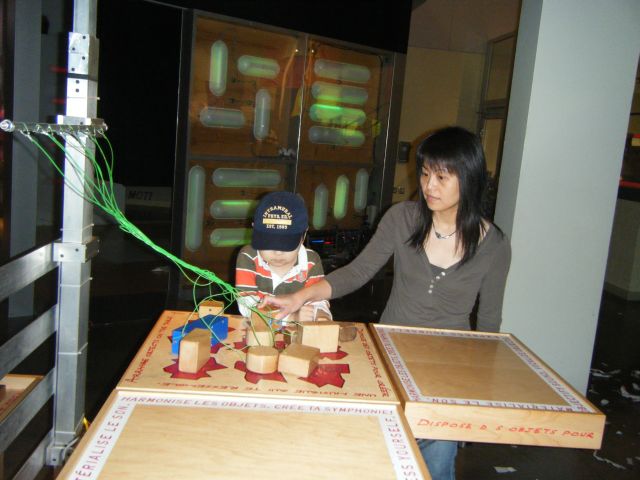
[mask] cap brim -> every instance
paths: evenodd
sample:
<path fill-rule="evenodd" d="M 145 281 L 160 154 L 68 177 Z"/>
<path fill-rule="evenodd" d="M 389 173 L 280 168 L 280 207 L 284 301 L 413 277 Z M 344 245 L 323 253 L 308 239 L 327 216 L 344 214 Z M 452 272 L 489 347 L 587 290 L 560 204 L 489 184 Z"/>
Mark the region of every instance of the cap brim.
<path fill-rule="evenodd" d="M 289 252 L 295 250 L 300 245 L 303 234 L 297 233 L 298 234 L 278 235 L 271 233 L 267 234 L 254 230 L 253 232 L 251 246 L 257 250 L 272 250 Z"/>

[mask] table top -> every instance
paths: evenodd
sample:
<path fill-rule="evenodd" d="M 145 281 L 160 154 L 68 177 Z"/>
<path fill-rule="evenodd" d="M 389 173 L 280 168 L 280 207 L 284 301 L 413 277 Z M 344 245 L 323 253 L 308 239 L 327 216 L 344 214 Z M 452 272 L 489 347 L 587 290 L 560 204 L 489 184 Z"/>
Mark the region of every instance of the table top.
<path fill-rule="evenodd" d="M 357 478 L 374 480 L 430 478 L 419 452 L 398 405 L 290 399 L 275 397 L 247 397 L 124 390 L 114 390 L 60 474 L 61 479 L 172 479 L 178 478 L 203 479 L 297 479 L 302 478 L 350 480 Z"/>
<path fill-rule="evenodd" d="M 390 403 L 399 403 L 391 381 L 366 324 L 357 324 L 358 332 L 355 340 L 340 343 L 338 352 L 321 354 L 319 365 L 308 378 L 300 378 L 290 374 L 278 372 L 262 375 L 247 371 L 245 367 L 245 354 L 241 350 L 245 347 L 243 318 L 235 315 L 227 315 L 229 322 L 229 335 L 225 342 L 236 350 L 226 349 L 220 344 L 212 348 L 212 356 L 206 365 L 196 374 L 189 374 L 178 371 L 177 357 L 171 355 L 171 331 L 186 324 L 191 312 L 169 311 L 163 312 L 118 384 L 116 389 L 155 390 L 170 392 L 186 392 L 198 394 L 226 394 L 256 396 L 274 396 L 290 398 L 319 398 L 337 401 L 354 401 Z M 281 342 L 277 347 L 283 348 L 285 343 Z"/>
<path fill-rule="evenodd" d="M 576 391 L 513 335 L 504 333 L 490 333 L 393 326 L 376 324 L 371 326 L 372 332 L 392 373 L 414 434 L 418 437 L 468 440 L 591 448 L 598 448 L 604 425 L 604 415 L 586 399 Z"/>

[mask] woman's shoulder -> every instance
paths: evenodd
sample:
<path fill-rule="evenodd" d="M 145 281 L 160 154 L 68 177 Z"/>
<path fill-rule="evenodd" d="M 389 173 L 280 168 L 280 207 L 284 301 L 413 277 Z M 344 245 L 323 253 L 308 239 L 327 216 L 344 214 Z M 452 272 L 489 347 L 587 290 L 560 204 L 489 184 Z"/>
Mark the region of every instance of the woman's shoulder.
<path fill-rule="evenodd" d="M 492 221 L 485 220 L 487 227 L 485 237 L 488 245 L 492 247 L 493 250 L 510 252 L 511 249 L 509 237 L 496 225 Z"/>
<path fill-rule="evenodd" d="M 390 207 L 384 215 L 395 218 L 413 218 L 419 211 L 419 207 L 417 202 L 413 201 L 403 201 L 394 204 Z"/>

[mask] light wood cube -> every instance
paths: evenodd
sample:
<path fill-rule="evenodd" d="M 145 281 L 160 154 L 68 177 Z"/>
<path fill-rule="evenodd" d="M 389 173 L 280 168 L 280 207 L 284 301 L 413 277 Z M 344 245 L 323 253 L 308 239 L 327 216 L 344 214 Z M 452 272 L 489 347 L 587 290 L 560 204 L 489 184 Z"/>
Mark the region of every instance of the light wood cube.
<path fill-rule="evenodd" d="M 211 341 L 211 334 L 209 330 L 198 328 L 192 331 L 188 334 L 180 341 L 178 365 L 179 370 L 186 373 L 196 373 L 206 364 L 210 357 Z"/>
<path fill-rule="evenodd" d="M 198 314 L 200 318 L 202 318 L 208 315 L 219 315 L 223 314 L 224 310 L 224 303 L 219 301 L 213 300 L 208 300 L 200 303 L 198 309 Z"/>
<path fill-rule="evenodd" d="M 318 364 L 321 351 L 317 348 L 298 344 L 291 344 L 280 354 L 278 364 L 278 370 L 283 373 L 289 373 L 301 377 L 308 377 Z"/>
<path fill-rule="evenodd" d="M 299 343 L 309 346 L 318 348 L 321 353 L 331 353 L 336 352 L 338 348 L 338 344 L 340 327 L 338 323 L 331 321 L 324 321 L 320 322 L 300 322 L 298 328 Z"/>
<path fill-rule="evenodd" d="M 275 372 L 277 369 L 279 352 L 275 348 L 266 346 L 253 346 L 248 349 L 246 357 L 246 369 L 252 372 L 262 374 L 267 374 Z"/>
<path fill-rule="evenodd" d="M 267 324 L 261 319 L 259 318 L 254 321 L 252 320 L 250 325 L 247 326 L 246 335 L 246 344 L 249 346 L 266 346 L 270 347 L 274 345 L 274 334 Z"/>

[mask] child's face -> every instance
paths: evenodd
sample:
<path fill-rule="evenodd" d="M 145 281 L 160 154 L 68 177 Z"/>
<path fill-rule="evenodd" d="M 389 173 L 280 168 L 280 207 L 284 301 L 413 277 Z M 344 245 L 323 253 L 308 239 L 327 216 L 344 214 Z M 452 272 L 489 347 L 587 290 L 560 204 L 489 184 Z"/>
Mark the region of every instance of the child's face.
<path fill-rule="evenodd" d="M 259 250 L 260 254 L 270 267 L 278 269 L 283 269 L 286 267 L 293 267 L 297 261 L 299 246 L 294 250 L 289 252 L 272 250 Z"/>

